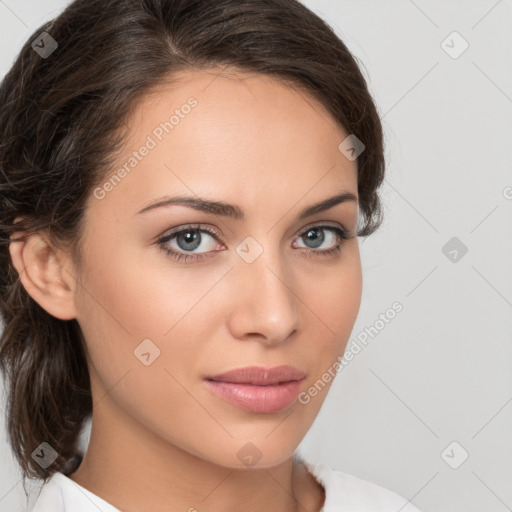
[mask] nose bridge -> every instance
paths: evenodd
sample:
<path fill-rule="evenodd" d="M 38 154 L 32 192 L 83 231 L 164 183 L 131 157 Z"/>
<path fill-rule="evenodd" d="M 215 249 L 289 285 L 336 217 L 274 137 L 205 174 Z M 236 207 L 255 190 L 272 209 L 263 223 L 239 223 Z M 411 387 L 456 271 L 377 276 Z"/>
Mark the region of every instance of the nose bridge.
<path fill-rule="evenodd" d="M 236 292 L 240 299 L 235 301 L 236 313 L 234 317 L 236 325 L 232 326 L 239 336 L 258 333 L 264 336 L 269 343 L 285 339 L 297 328 L 299 310 L 298 299 L 293 290 L 293 276 L 287 267 L 279 247 L 270 247 L 269 241 L 264 249 L 260 243 L 260 250 L 256 245 L 254 240 L 246 240 L 239 245 L 238 252 L 242 251 L 241 259 L 237 263 L 236 276 Z M 252 252 L 253 259 L 245 257 Z"/>

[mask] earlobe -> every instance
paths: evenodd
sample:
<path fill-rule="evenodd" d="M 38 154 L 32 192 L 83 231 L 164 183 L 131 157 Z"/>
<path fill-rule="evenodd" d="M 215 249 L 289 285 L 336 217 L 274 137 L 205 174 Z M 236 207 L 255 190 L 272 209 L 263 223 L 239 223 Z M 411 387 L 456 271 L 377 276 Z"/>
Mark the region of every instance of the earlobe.
<path fill-rule="evenodd" d="M 15 233 L 11 238 L 9 249 L 12 262 L 19 275 L 20 281 L 29 295 L 44 309 L 54 317 L 64 320 L 76 319 L 76 312 L 74 300 L 75 280 L 63 265 L 66 257 L 39 234 L 33 234 L 20 241 L 14 241 L 13 238 L 17 238 L 21 233 Z"/>

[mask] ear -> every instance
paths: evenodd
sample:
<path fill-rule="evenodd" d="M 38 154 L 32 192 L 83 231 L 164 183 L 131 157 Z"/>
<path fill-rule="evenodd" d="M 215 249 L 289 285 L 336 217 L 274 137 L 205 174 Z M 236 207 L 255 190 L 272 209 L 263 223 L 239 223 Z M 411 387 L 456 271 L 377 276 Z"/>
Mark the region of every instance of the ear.
<path fill-rule="evenodd" d="M 17 232 L 12 235 L 9 247 L 12 262 L 19 275 L 21 283 L 32 298 L 51 315 L 59 319 L 68 320 L 76 318 L 76 312 L 74 300 L 74 295 L 76 284 L 72 269 L 68 271 L 63 265 L 69 266 L 69 258 L 63 253 L 55 248 L 39 233 L 28 235 L 23 241 L 14 241 L 13 238 L 17 238 L 24 233 Z"/>

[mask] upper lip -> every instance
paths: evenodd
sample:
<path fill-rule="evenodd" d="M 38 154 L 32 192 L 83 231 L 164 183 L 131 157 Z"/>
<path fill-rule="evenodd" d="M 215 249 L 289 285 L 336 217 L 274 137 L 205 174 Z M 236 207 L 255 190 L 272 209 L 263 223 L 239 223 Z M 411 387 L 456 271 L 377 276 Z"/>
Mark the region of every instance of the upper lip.
<path fill-rule="evenodd" d="M 271 368 L 267 368 L 255 366 L 246 367 L 234 369 L 220 374 L 206 377 L 207 380 L 211 380 L 235 383 L 240 383 L 256 385 L 268 385 L 305 379 L 306 375 L 304 372 L 295 367 L 287 365 L 282 365 Z"/>

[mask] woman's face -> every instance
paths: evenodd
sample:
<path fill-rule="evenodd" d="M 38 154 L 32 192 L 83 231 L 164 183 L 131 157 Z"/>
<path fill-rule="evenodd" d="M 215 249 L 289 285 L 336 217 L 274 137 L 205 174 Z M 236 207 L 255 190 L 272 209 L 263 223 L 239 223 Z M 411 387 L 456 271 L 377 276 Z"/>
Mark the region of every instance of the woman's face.
<path fill-rule="evenodd" d="M 74 298 L 77 318 L 86 340 L 95 412 L 113 432 L 109 442 L 122 443 L 135 428 L 140 445 L 148 454 L 149 438 L 161 446 L 172 446 L 216 464 L 234 468 L 247 466 L 270 467 L 290 458 L 315 418 L 333 380 L 321 377 L 336 368 L 335 361 L 343 352 L 359 310 L 362 280 L 356 225 L 357 219 L 357 162 L 347 159 L 337 147 L 347 136 L 315 98 L 266 76 L 237 74 L 228 77 L 200 71 L 182 73 L 180 81 L 143 98 L 127 125 L 130 131 L 113 171 L 92 193 L 86 210 L 81 274 Z M 306 376 L 298 383 L 268 385 L 211 383 L 207 378 L 238 368 L 255 366 L 267 369 L 284 365 L 293 366 Z M 156 205 L 177 196 L 232 205 L 201 210 L 182 204 Z M 307 208 L 344 193 L 355 196 L 322 209 L 301 215 Z M 338 228 L 353 236 L 345 241 L 338 237 Z M 222 398 L 222 390 L 234 399 Z M 307 391 L 320 379 L 315 390 Z M 171 236 L 179 228 L 182 235 Z"/>

